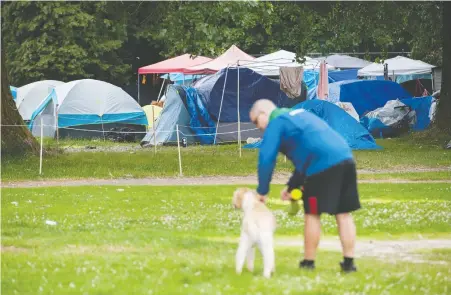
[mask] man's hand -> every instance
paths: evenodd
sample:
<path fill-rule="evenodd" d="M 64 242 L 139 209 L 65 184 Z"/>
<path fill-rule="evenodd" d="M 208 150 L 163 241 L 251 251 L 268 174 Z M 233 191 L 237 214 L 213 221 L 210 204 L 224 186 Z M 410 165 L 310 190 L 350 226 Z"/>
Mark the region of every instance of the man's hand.
<path fill-rule="evenodd" d="M 257 198 L 263 203 L 267 202 L 266 201 L 266 196 L 264 195 L 257 194 Z"/>
<path fill-rule="evenodd" d="M 284 188 L 281 192 L 281 200 L 286 201 L 288 201 L 292 199 L 291 196 L 292 195 L 288 192 L 288 188 Z"/>

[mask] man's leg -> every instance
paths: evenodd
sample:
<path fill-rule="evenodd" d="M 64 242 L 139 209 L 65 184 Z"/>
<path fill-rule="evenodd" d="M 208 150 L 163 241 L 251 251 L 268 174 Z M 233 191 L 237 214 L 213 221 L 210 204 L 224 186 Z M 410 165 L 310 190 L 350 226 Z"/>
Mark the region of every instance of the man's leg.
<path fill-rule="evenodd" d="M 299 266 L 309 268 L 314 268 L 314 262 L 316 255 L 317 248 L 319 243 L 321 230 L 320 215 L 310 214 L 306 213 L 304 219 L 305 217 L 304 238 L 304 262 L 303 260 Z"/>
<path fill-rule="evenodd" d="M 356 228 L 352 217 L 350 213 L 342 213 L 336 215 L 336 219 L 337 223 L 344 257 L 354 257 L 354 253 L 356 236 Z"/>
<path fill-rule="evenodd" d="M 340 238 L 342 246 L 344 260 L 341 264 L 342 269 L 347 272 L 356 271 L 353 260 L 354 258 L 355 243 L 356 237 L 356 228 L 352 217 L 350 213 L 342 213 L 336 215 L 336 219 L 338 227 L 339 233 Z"/>

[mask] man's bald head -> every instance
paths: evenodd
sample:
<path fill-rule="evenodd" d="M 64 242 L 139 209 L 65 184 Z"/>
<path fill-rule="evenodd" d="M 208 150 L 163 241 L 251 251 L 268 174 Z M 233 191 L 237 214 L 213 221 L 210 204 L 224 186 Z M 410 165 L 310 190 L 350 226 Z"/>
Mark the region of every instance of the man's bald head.
<path fill-rule="evenodd" d="M 269 118 L 271 113 L 277 108 L 275 104 L 271 101 L 267 99 L 260 99 L 255 102 L 252 107 L 250 111 L 250 118 L 253 123 L 256 124 L 259 129 L 264 130 L 265 130 L 269 122 Z"/>

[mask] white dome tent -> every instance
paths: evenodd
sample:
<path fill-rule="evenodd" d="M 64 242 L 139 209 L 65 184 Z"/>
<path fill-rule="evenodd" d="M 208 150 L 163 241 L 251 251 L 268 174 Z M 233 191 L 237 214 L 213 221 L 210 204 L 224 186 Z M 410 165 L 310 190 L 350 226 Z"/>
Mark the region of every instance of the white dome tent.
<path fill-rule="evenodd" d="M 56 130 L 56 125 L 59 128 L 65 128 L 77 126 L 83 126 L 87 129 L 92 129 L 93 125 L 98 129 L 107 131 L 105 124 L 117 123 L 124 124 L 143 125 L 143 131 L 148 123 L 145 112 L 135 100 L 121 88 L 103 81 L 88 79 L 84 79 L 66 83 L 55 88 L 33 114 L 31 119 L 30 128 L 35 136 L 40 136 L 40 123 L 42 118 L 44 125 L 44 136 L 49 136 L 54 137 Z M 92 137 L 92 132 L 85 132 L 82 137 Z"/>
<path fill-rule="evenodd" d="M 24 121 L 29 121 L 31 118 L 33 113 L 52 91 L 56 87 L 64 84 L 64 82 L 53 80 L 44 80 L 31 83 L 18 88 L 17 93 L 16 106 Z"/>

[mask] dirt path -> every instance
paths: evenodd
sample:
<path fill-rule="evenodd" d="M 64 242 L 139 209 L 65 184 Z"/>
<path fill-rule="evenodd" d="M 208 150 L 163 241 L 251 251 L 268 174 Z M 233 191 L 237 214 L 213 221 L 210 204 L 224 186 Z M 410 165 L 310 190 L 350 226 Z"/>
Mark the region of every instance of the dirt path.
<path fill-rule="evenodd" d="M 451 239 L 441 239 L 431 240 L 425 239 L 423 240 L 413 240 L 383 241 L 378 240 L 370 241 L 357 241 L 355 253 L 356 253 L 356 257 L 375 257 L 380 259 L 389 258 L 389 262 L 391 260 L 403 261 L 415 263 L 444 264 L 450 264 L 449 262 L 443 261 L 432 261 L 422 256 L 434 249 L 451 249 Z M 320 241 L 319 249 L 334 251 L 341 251 L 340 240 L 325 239 Z M 299 239 L 289 238 L 276 238 L 276 246 L 293 247 L 302 247 L 303 243 L 300 236 Z M 424 250 L 424 253 L 418 252 Z"/>
<path fill-rule="evenodd" d="M 123 179 L 82 179 L 76 180 L 72 179 L 40 180 L 9 182 L 3 182 L 1 186 L 3 188 L 30 188 L 34 187 L 77 186 L 107 185 L 122 186 L 148 185 L 153 186 L 165 186 L 169 185 L 173 186 L 190 185 L 257 185 L 257 180 L 256 176 L 210 176 L 206 177 L 180 177 L 158 178 Z M 384 179 L 380 180 L 360 180 L 359 183 L 451 183 L 451 180 L 435 180 L 417 181 L 398 179 Z M 279 173 L 274 175 L 272 183 L 277 184 L 285 184 L 289 176 L 288 174 Z"/>
<path fill-rule="evenodd" d="M 429 240 L 426 239 L 422 240 L 409 240 L 387 241 L 357 241 L 355 253 L 355 258 L 366 257 L 372 257 L 385 260 L 391 262 L 403 261 L 413 263 L 422 263 L 447 265 L 451 264 L 449 261 L 433 260 L 427 257 L 431 250 L 438 249 L 451 249 L 451 239 L 439 239 Z M 149 251 L 149 248 L 137 248 L 130 246 L 123 246 L 119 245 L 113 246 L 109 245 L 101 246 L 86 246 L 80 245 L 75 247 L 70 245 L 64 249 L 64 253 L 91 253 L 99 251 L 115 253 L 124 252 Z M 276 247 L 295 247 L 301 249 L 303 246 L 302 238 L 275 237 Z M 320 250 L 334 251 L 341 252 L 341 247 L 339 239 L 329 239 L 322 239 L 319 246 Z M 1 245 L 1 252 L 14 252 L 27 253 L 29 249 L 12 246 L 5 246 Z M 227 238 L 226 241 L 234 244 L 238 238 L 234 239 Z M 216 241 L 221 239 L 214 238 Z"/>

